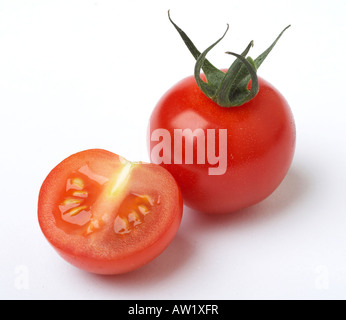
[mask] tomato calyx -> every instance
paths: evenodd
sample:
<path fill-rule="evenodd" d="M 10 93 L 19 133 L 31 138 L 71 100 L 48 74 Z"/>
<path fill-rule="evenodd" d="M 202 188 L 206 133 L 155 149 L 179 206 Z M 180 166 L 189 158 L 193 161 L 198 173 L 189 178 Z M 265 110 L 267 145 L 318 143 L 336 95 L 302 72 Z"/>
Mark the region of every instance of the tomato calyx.
<path fill-rule="evenodd" d="M 215 42 L 201 53 L 183 30 L 176 25 L 171 18 L 169 10 L 168 15 L 170 21 L 178 32 L 187 47 L 196 60 L 194 75 L 198 86 L 206 96 L 222 107 L 235 107 L 240 106 L 251 100 L 257 95 L 259 88 L 257 70 L 274 47 L 283 34 L 290 26 L 286 27 L 266 50 L 254 60 L 247 55 L 253 44 L 252 40 L 242 54 L 238 54 L 228 51 L 225 53 L 235 56 L 236 60 L 231 65 L 227 72 L 223 72 L 210 63 L 205 57 L 225 36 L 230 28 L 227 23 L 227 28 L 222 37 Z M 200 74 L 202 69 L 206 77 L 206 82 L 201 79 Z M 249 90 L 249 83 L 251 79 L 251 87 Z"/>

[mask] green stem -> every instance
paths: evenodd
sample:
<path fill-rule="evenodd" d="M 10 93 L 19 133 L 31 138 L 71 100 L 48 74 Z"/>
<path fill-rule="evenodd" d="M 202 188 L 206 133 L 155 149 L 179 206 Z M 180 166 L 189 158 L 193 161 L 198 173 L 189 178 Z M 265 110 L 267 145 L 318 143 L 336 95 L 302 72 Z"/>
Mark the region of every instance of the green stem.
<path fill-rule="evenodd" d="M 252 40 L 241 55 L 231 52 L 225 52 L 237 58 L 230 67 L 226 73 L 218 69 L 206 59 L 207 54 L 224 38 L 229 28 L 228 24 L 223 36 L 201 53 L 183 30 L 176 25 L 171 18 L 169 10 L 168 15 L 170 21 L 176 29 L 196 61 L 194 74 L 197 84 L 204 94 L 222 107 L 233 107 L 240 106 L 254 98 L 257 94 L 259 90 L 257 70 L 274 47 L 282 35 L 290 26 L 286 27 L 279 35 L 269 48 L 254 60 L 247 55 L 253 45 Z M 200 77 L 200 73 L 202 69 L 205 74 L 207 80 L 205 83 Z M 250 78 L 252 82 L 251 88 L 249 91 L 248 86 Z"/>

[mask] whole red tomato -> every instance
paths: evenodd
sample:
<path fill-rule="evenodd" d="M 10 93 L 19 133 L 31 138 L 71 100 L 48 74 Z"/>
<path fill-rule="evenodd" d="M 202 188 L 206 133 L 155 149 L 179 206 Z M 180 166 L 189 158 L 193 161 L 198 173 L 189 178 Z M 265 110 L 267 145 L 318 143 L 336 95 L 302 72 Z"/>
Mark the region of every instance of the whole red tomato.
<path fill-rule="evenodd" d="M 283 33 L 283 31 L 272 45 L 255 60 L 245 56 L 253 45 L 252 41 L 241 55 L 231 53 L 238 58 L 227 71 L 219 71 L 205 59 L 206 55 L 223 37 L 201 54 L 182 30 L 171 20 L 196 60 L 195 75 L 184 79 L 174 86 L 161 98 L 151 116 L 149 131 L 149 144 L 151 161 L 164 167 L 175 177 L 181 189 L 185 204 L 190 207 L 199 211 L 216 214 L 232 212 L 256 204 L 270 195 L 282 182 L 290 167 L 294 155 L 296 134 L 294 121 L 290 108 L 283 96 L 270 84 L 257 76 L 257 70 Z M 206 77 L 200 75 L 200 68 L 205 72 Z"/>
<path fill-rule="evenodd" d="M 222 108 L 203 94 L 197 85 L 194 77 L 188 77 L 177 84 L 167 92 L 159 102 L 153 112 L 150 121 L 150 140 L 151 161 L 159 163 L 173 175 L 179 184 L 186 205 L 199 211 L 210 213 L 226 213 L 238 210 L 255 204 L 269 196 L 281 183 L 289 169 L 293 158 L 295 147 L 295 127 L 293 117 L 287 102 L 275 88 L 263 79 L 259 78 L 259 91 L 256 97 L 240 107 L 234 108 Z M 215 129 L 216 154 L 220 153 L 217 142 L 220 137 L 220 129 L 227 129 L 227 145 L 225 153 L 227 157 L 225 165 L 221 160 L 215 165 L 211 165 L 207 162 L 208 156 L 207 129 Z M 193 146 L 193 164 L 186 164 L 184 160 L 186 155 L 185 147 L 181 149 L 181 155 L 174 152 L 174 139 L 177 129 L 190 129 L 197 134 Z M 205 164 L 198 164 L 198 129 L 202 129 L 205 134 Z M 161 162 L 165 152 L 171 155 L 171 163 Z M 156 142 L 156 134 L 164 133 L 165 129 L 170 134 Z M 209 172 L 211 167 L 217 168 L 213 175 Z M 181 164 L 175 162 L 177 158 L 182 158 Z M 163 152 L 156 152 L 155 147 L 159 147 Z"/>

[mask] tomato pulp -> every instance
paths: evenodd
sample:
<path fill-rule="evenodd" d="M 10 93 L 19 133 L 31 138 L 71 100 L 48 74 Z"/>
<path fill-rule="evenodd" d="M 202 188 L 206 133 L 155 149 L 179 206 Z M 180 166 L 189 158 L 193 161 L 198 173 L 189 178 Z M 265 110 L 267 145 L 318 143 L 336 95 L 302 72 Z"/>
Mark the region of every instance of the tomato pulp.
<path fill-rule="evenodd" d="M 48 240 L 62 257 L 72 264 L 87 271 L 100 274 L 117 274 L 127 272 L 139 268 L 158 256 L 170 243 L 178 230 L 182 216 L 182 200 L 180 190 L 176 182 L 169 172 L 157 165 L 141 163 L 132 163 L 110 152 L 104 150 L 94 149 L 78 153 L 66 159 L 51 171 L 41 187 L 38 206 L 38 217 L 41 229 Z"/>
<path fill-rule="evenodd" d="M 151 116 L 149 130 L 149 145 L 151 161 L 160 164 L 174 176 L 180 186 L 185 204 L 193 209 L 208 213 L 217 214 L 233 212 L 255 204 L 268 197 L 280 184 L 289 170 L 294 155 L 296 134 L 294 120 L 289 106 L 284 98 L 274 87 L 259 77 L 259 91 L 256 97 L 241 106 L 227 108 L 221 107 L 204 95 L 197 85 L 194 77 L 188 77 L 171 88 L 159 101 Z"/>

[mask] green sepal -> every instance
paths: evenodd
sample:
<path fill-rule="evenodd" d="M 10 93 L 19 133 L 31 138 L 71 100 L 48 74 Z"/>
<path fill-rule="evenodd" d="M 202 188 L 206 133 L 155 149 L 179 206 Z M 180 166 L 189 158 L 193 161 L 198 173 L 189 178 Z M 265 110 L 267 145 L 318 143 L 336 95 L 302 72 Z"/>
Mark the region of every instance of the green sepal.
<path fill-rule="evenodd" d="M 224 76 L 224 73 L 220 70 L 214 66 L 206 59 L 205 58 L 203 65 L 202 64 L 202 69 L 206 76 L 208 82 L 216 84 L 221 82 Z M 170 21 L 178 32 L 187 47 L 195 59 L 197 60 L 200 55 L 201 55 L 200 51 L 196 48 L 194 44 L 182 29 L 179 28 L 173 21 L 170 16 L 170 11 L 168 11 L 168 16 Z"/>
<path fill-rule="evenodd" d="M 230 95 L 232 96 L 232 91 L 234 96 L 238 96 L 234 92 L 243 92 L 239 94 L 245 96 L 244 92 L 248 85 L 251 78 L 253 82 L 253 78 L 249 72 L 249 70 L 243 63 L 236 76 L 233 87 L 230 91 Z M 268 49 L 267 49 L 253 61 L 250 57 L 246 58 L 251 60 L 254 67 L 256 71 L 261 65 L 271 51 L 274 47 L 282 35 L 290 26 L 290 25 L 283 30 L 271 45 Z M 232 101 L 232 97 L 229 98 L 232 106 L 237 106 L 235 100 Z M 235 99 L 241 102 L 242 102 L 241 97 Z M 233 54 L 229 52 L 225 52 L 228 54 Z M 235 64 L 238 59 L 233 63 Z"/>
<path fill-rule="evenodd" d="M 205 69 L 205 67 L 203 68 L 205 62 L 209 62 L 206 60 L 206 56 L 210 50 L 214 48 L 225 36 L 229 28 L 227 24 L 227 28 L 223 36 L 205 50 L 197 59 L 195 66 L 194 74 L 197 84 L 204 93 L 210 98 L 215 101 L 215 97 L 220 86 L 225 76 L 225 74 L 221 71 L 217 69 L 213 66 L 215 69 L 207 71 L 206 76 L 207 82 L 205 82 L 201 79 L 200 74 L 201 69 Z M 216 74 L 215 70 L 218 70 Z M 210 80 L 214 78 L 214 81 Z M 221 72 L 222 75 L 218 73 Z"/>
<path fill-rule="evenodd" d="M 201 53 L 182 29 L 177 26 L 170 17 L 170 13 L 168 10 L 168 15 L 169 19 L 178 32 L 191 53 L 196 60 L 194 74 L 197 84 L 203 93 L 219 105 L 223 107 L 235 107 L 240 106 L 254 98 L 257 94 L 259 90 L 257 70 L 274 47 L 282 35 L 290 26 L 286 27 L 279 35 L 269 48 L 254 60 L 250 57 L 246 57 L 250 49 L 254 45 L 252 40 L 241 55 L 231 52 L 225 52 L 237 58 L 230 67 L 226 73 L 223 72 L 211 64 L 206 58 L 207 54 L 224 38 L 230 26 L 228 26 L 222 37 Z M 202 69 L 207 79 L 206 83 L 201 79 L 200 74 Z M 250 91 L 248 88 L 250 78 L 252 82 Z"/>
<path fill-rule="evenodd" d="M 253 70 L 254 64 L 251 58 L 246 59 L 249 61 L 245 62 L 238 57 L 231 66 L 226 73 L 222 82 L 218 89 L 215 101 L 217 103 L 221 106 L 227 107 L 230 106 L 239 106 L 239 99 L 237 96 L 237 92 L 239 92 L 239 82 L 246 76 L 250 74 Z M 252 46 L 253 48 L 253 41 L 251 41 L 245 50 L 241 55 L 242 58 L 245 58 L 249 51 Z M 232 55 L 237 56 L 236 54 L 229 52 L 225 52 Z M 246 65 L 251 62 L 250 66 Z M 235 104 L 234 100 L 238 100 Z M 256 74 L 254 78 L 257 78 Z M 242 104 L 246 101 L 244 100 Z M 241 95 L 243 96 L 243 92 Z"/>
<path fill-rule="evenodd" d="M 266 50 L 259 56 L 254 60 L 257 70 L 263 62 L 274 47 L 283 34 L 287 29 L 291 27 L 291 25 L 289 25 L 282 31 L 269 48 Z"/>
<path fill-rule="evenodd" d="M 243 73 L 238 72 L 234 79 L 232 88 L 228 92 L 227 90 L 228 96 L 228 103 L 221 105 L 221 103 L 217 103 L 221 106 L 226 107 L 233 107 L 240 106 L 249 101 L 253 99 L 257 94 L 259 90 L 259 86 L 256 67 L 254 62 L 250 56 L 246 58 L 241 55 L 231 52 L 226 53 L 233 55 L 238 59 L 235 61 L 240 61 L 244 65 L 247 70 L 247 74 L 251 74 L 250 75 L 252 82 L 250 91 L 248 88 L 248 81 L 245 87 L 239 85 L 241 78 L 242 80 Z"/>

